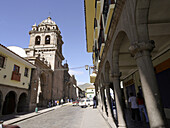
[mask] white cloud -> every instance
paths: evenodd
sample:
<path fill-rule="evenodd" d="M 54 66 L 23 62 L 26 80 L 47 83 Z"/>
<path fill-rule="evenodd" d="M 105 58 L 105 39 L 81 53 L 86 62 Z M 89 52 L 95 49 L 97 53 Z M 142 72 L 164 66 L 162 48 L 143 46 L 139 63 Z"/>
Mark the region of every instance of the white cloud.
<path fill-rule="evenodd" d="M 85 73 L 81 71 L 69 70 L 69 73 L 72 75 L 81 75 Z"/>

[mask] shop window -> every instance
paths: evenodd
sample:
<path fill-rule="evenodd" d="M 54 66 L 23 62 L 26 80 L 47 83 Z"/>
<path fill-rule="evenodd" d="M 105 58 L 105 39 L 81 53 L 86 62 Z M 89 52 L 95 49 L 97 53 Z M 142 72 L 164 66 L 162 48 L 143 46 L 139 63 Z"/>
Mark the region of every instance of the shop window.
<path fill-rule="evenodd" d="M 39 36 L 37 36 L 35 40 L 35 45 L 40 45 L 41 37 Z"/>
<path fill-rule="evenodd" d="M 28 77 L 28 73 L 29 69 L 27 68 L 25 68 L 24 76 Z"/>
<path fill-rule="evenodd" d="M 45 44 L 50 44 L 50 36 L 48 34 L 45 38 Z"/>
<path fill-rule="evenodd" d="M 5 57 L 0 55 L 0 68 L 4 68 L 5 58 Z"/>

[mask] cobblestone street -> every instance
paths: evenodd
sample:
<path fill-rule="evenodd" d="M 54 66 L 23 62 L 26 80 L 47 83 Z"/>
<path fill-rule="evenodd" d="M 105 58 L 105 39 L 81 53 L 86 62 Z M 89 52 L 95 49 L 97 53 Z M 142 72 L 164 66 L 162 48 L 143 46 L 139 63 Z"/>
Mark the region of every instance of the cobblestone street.
<path fill-rule="evenodd" d="M 74 107 L 70 105 L 71 106 L 64 106 L 62 107 L 47 113 L 34 117 L 18 123 L 15 124 L 19 125 L 22 128 L 48 128 L 46 127 L 53 128 L 107 128 L 108 126 L 107 124 L 97 109 L 93 109 L 92 107 L 82 108 L 78 106 L 74 106 Z"/>

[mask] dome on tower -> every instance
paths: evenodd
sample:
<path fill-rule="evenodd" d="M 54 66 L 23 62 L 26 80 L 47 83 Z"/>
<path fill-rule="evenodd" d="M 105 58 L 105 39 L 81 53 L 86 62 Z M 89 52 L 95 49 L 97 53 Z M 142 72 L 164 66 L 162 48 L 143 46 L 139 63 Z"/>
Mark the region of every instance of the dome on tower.
<path fill-rule="evenodd" d="M 43 25 L 56 25 L 56 23 L 50 19 L 52 18 L 50 17 L 48 17 L 48 18 L 44 20 L 39 24 L 40 26 Z"/>

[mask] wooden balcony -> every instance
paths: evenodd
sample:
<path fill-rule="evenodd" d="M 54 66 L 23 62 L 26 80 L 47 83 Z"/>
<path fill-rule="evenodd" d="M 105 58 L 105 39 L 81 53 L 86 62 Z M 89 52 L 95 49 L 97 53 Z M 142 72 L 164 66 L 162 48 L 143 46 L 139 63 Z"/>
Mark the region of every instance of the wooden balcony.
<path fill-rule="evenodd" d="M 13 71 L 12 74 L 11 80 L 20 81 L 21 75 L 20 73 Z"/>

